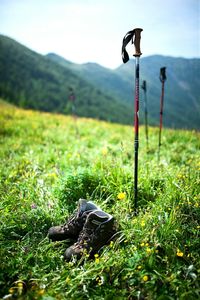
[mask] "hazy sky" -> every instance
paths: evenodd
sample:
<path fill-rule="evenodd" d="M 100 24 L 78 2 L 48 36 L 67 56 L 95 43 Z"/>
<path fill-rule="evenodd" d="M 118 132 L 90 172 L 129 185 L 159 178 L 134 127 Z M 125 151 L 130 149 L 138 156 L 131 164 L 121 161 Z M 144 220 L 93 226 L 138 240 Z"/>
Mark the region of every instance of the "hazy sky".
<path fill-rule="evenodd" d="M 127 31 L 137 27 L 143 28 L 141 43 L 141 50 L 144 56 L 155 54 L 160 54 L 173 56 L 192 57 L 199 57 L 200 53 L 199 41 L 200 39 L 200 0 L 88 0 L 0 0 L 0 33 L 11 37 L 30 48 L 42 54 L 46 54 L 50 52 L 54 52 L 75 63 L 96 62 L 106 67 L 113 68 L 117 67 L 122 63 L 121 56 L 121 46 L 123 37 Z M 134 52 L 133 48 L 129 47 L 130 51 Z"/>

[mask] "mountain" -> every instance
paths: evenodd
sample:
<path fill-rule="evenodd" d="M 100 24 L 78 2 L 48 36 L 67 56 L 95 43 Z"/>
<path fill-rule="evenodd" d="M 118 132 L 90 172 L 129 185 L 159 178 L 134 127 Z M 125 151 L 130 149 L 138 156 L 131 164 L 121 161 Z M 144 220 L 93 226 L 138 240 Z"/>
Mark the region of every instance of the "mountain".
<path fill-rule="evenodd" d="M 132 123 L 133 118 L 133 114 L 130 108 L 131 104 L 123 102 L 112 95 L 106 94 L 99 88 L 90 83 L 77 72 L 66 66 L 63 66 L 49 59 L 49 58 L 32 51 L 10 38 L 0 35 L 0 97 L 10 102 L 22 107 L 46 111 L 64 113 L 71 113 L 71 101 L 68 100 L 72 89 L 76 96 L 75 107 L 76 105 L 76 114 L 80 116 L 90 117 L 128 124 Z"/>
<path fill-rule="evenodd" d="M 54 112 L 64 113 L 68 114 L 72 112 L 72 104 L 69 100 L 70 91 L 73 90 L 76 97 L 75 106 L 77 115 L 82 116 L 96 118 L 126 124 L 132 124 L 133 120 L 134 82 L 135 68 L 133 59 L 114 70 L 111 70 L 94 63 L 79 64 L 75 64 L 53 53 L 43 56 L 27 48 L 10 38 L 0 35 L 0 96 L 6 100 L 22 107 Z M 164 113 L 163 120 L 164 126 L 177 128 L 200 129 L 200 100 L 199 89 L 200 81 L 199 77 L 200 59 L 189 59 L 168 57 L 159 55 L 140 58 L 140 84 L 143 80 L 147 80 L 148 116 L 150 125 L 158 125 L 159 119 L 161 84 L 159 80 L 160 67 L 167 66 L 167 80 L 165 84 Z M 144 122 L 144 111 L 143 106 L 144 98 L 143 91 L 140 89 L 140 123 Z"/>
<path fill-rule="evenodd" d="M 70 62 L 59 56 L 54 53 L 48 53 L 47 57 L 65 67 L 69 68 L 77 73 L 83 77 L 94 85 L 99 88 L 106 93 L 121 99 L 126 100 L 126 102 L 132 102 L 132 93 L 133 87 L 130 88 L 126 78 L 123 78 L 122 74 L 119 73 L 114 70 L 109 69 L 102 66 L 96 63 L 77 64 Z"/>
<path fill-rule="evenodd" d="M 161 84 L 159 80 L 159 75 L 160 67 L 165 66 L 167 67 L 166 71 L 167 77 L 165 84 L 164 111 L 164 122 L 166 126 L 178 128 L 193 128 L 200 129 L 200 96 L 199 92 L 200 80 L 199 76 L 200 64 L 200 59 L 192 59 L 176 58 L 156 55 L 147 57 L 141 59 L 140 70 L 141 68 L 141 79 L 145 79 L 147 81 L 148 89 L 148 97 L 150 116 L 153 120 L 158 119 L 160 95 L 161 93 Z M 130 86 L 132 82 L 132 77 L 131 72 L 134 67 L 133 61 L 129 62 L 131 63 L 120 66 L 116 71 L 129 80 Z"/>
<path fill-rule="evenodd" d="M 158 125 L 160 104 L 161 86 L 159 78 L 159 74 L 161 66 L 166 66 L 167 81 L 165 83 L 164 112 L 164 125 L 168 127 L 198 129 L 200 129 L 200 98 L 199 89 L 200 81 L 199 77 L 200 63 L 200 59 L 189 59 L 169 57 L 158 55 L 140 58 L 140 81 L 142 84 L 142 80 L 146 80 L 147 84 L 147 95 L 149 119 L 152 125 Z M 135 72 L 134 60 L 132 59 L 127 63 L 114 70 L 110 70 L 101 66 L 92 63 L 82 64 L 74 64 L 67 61 L 63 58 L 55 54 L 51 53 L 46 56 L 63 66 L 67 66 L 78 73 L 89 81 L 95 86 L 97 86 L 107 94 L 112 95 L 127 103 L 133 103 Z M 144 97 L 142 89 L 140 92 L 140 119 L 142 122 L 144 118 L 143 107 L 143 103 Z"/>

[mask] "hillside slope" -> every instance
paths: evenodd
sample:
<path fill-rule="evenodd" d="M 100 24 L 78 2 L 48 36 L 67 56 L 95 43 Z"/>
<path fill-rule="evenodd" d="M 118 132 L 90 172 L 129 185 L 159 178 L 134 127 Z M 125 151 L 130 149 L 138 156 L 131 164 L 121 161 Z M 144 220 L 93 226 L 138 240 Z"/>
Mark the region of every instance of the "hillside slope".
<path fill-rule="evenodd" d="M 11 39 L 7 37 L 0 35 L 0 96 L 7 100 L 21 107 L 53 112 L 67 113 L 68 114 L 72 113 L 72 104 L 69 100 L 70 89 L 74 90 L 76 96 L 75 109 L 77 115 L 95 118 L 120 123 L 129 124 L 133 124 L 134 78 L 134 60 L 130 60 L 127 64 L 121 66 L 115 70 L 111 70 L 94 63 L 81 64 L 74 64 L 53 53 L 44 56 L 34 52 Z M 152 125 L 158 125 L 159 117 L 161 86 L 159 79 L 159 73 L 160 67 L 167 66 L 167 80 L 165 86 L 164 113 L 163 121 L 165 127 L 196 129 L 200 129 L 200 103 L 199 88 L 200 80 L 198 75 L 200 67 L 200 59 L 191 59 L 175 58 L 156 55 L 148 57 L 141 58 L 140 69 L 140 84 L 143 80 L 147 80 L 147 95 L 149 115 L 149 123 Z M 144 118 L 143 102 L 144 98 L 143 91 L 140 92 L 140 122 L 142 125 Z"/>
<path fill-rule="evenodd" d="M 200 129 L 200 96 L 199 92 L 200 80 L 199 76 L 200 64 L 200 59 L 192 59 L 176 58 L 156 55 L 147 57 L 141 59 L 141 80 L 146 80 L 148 87 L 148 98 L 150 114 L 153 120 L 158 119 L 160 95 L 161 93 L 161 84 L 159 80 L 159 75 L 160 67 L 165 66 L 167 67 L 166 72 L 167 76 L 167 80 L 165 84 L 164 114 L 164 122 L 166 126 L 182 128 L 193 128 Z M 127 78 L 131 87 L 132 81 L 132 71 L 134 67 L 134 62 L 130 61 L 128 64 L 122 65 L 116 70 L 123 78 Z M 142 99 L 142 92 L 141 97 Z"/>
<path fill-rule="evenodd" d="M 200 299 L 199 279 L 200 271 L 200 172 L 199 148 L 200 134 L 196 132 L 167 129 L 163 129 L 163 144 L 161 149 L 160 164 L 157 159 L 158 128 L 149 127 L 149 152 L 146 151 L 144 126 L 141 126 L 140 137 L 138 181 L 139 214 L 135 215 L 133 193 L 133 169 L 134 159 L 132 127 L 79 117 L 76 121 L 70 116 L 20 109 L 0 102 L 0 193 L 1 197 L 0 248 L 1 263 L 0 268 L 0 299 L 37 300 L 88 299 L 107 300 L 112 299 L 133 300 L 195 300 Z M 47 238 L 48 229 L 52 226 L 63 224 L 77 206 L 79 198 L 84 198 L 92 201 L 115 218 L 119 226 L 116 239 L 107 245 L 92 259 L 88 258 L 88 253 L 84 251 L 82 260 L 77 262 L 75 258 L 68 263 L 62 259 L 67 248 L 74 243 L 71 239 L 54 243 Z M 93 237 L 87 235 L 86 243 Z M 97 230 L 94 235 L 99 238 Z"/>
<path fill-rule="evenodd" d="M 150 57 L 141 58 L 140 67 L 140 81 L 146 80 L 148 89 L 147 94 L 149 113 L 150 124 L 154 125 L 158 125 L 159 117 L 159 113 L 161 86 L 159 79 L 159 71 L 162 66 L 167 66 L 167 80 L 165 86 L 164 125 L 168 127 L 183 128 L 191 128 L 200 129 L 200 100 L 199 89 L 200 81 L 199 77 L 200 63 L 200 59 L 189 59 L 168 57 L 159 55 L 149 56 Z M 89 81 L 95 86 L 100 88 L 108 94 L 113 95 L 128 103 L 133 103 L 134 82 L 135 78 L 134 63 L 132 59 L 127 63 L 114 70 L 110 70 L 99 65 L 98 64 L 90 63 L 80 65 L 71 63 L 58 55 L 50 53 L 46 56 L 52 60 L 77 72 Z M 141 107 L 141 122 L 143 118 L 143 93 L 141 90 Z"/>
<path fill-rule="evenodd" d="M 76 94 L 76 115 L 97 118 L 115 122 L 126 123 L 132 123 L 133 114 L 130 109 L 130 104 L 123 103 L 111 95 L 107 95 L 100 89 L 95 87 L 81 76 L 69 68 L 64 67 L 43 56 L 32 51 L 13 40 L 7 37 L 0 35 L 0 96 L 5 99 L 13 103 L 22 107 L 46 111 L 54 112 L 71 113 L 69 97 L 70 90 L 72 87 Z"/>

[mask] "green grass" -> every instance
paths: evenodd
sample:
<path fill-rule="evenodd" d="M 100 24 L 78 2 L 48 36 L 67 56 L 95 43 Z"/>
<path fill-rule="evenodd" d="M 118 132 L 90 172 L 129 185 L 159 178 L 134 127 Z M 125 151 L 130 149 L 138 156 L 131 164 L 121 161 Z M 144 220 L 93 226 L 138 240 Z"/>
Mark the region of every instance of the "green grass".
<path fill-rule="evenodd" d="M 198 299 L 200 295 L 200 251 L 200 190 L 200 160 L 199 156 L 200 140 L 199 132 L 163 129 L 161 152 L 159 165 L 157 159 L 158 128 L 149 128 L 149 139 L 150 149 L 147 155 L 144 128 L 140 127 L 139 172 L 139 214 L 134 217 L 133 184 L 134 135 L 132 127 L 113 124 L 82 118 L 75 120 L 70 117 L 20 110 L 1 101 L 0 130 L 0 194 L 1 200 L 0 237 L 1 245 L 0 296 L 10 295 L 6 299 L 39 299 L 43 300 L 64 299 L 152 299 L 160 300 L 175 299 Z M 63 262 L 63 253 L 68 246 L 66 242 L 51 243 L 46 236 L 49 227 L 63 223 L 75 208 L 80 197 L 90 199 L 102 207 L 105 211 L 114 215 L 120 227 L 117 240 L 104 248 L 98 259 L 90 260 L 86 258 L 79 262 Z M 124 199 L 118 199 L 119 193 L 125 193 Z"/>

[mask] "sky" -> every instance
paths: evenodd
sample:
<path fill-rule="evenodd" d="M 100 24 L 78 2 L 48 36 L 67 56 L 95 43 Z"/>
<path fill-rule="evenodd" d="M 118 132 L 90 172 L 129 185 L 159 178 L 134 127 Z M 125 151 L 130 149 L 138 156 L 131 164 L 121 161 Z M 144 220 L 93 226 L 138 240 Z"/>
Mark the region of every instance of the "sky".
<path fill-rule="evenodd" d="M 78 63 L 95 62 L 105 67 L 113 69 L 122 64 L 121 53 L 122 40 L 124 36 L 128 31 L 138 27 L 143 29 L 141 37 L 141 46 L 142 56 L 145 56 L 157 54 L 189 58 L 200 57 L 200 0 L 87 0 L 0 0 L 0 34 L 6 35 L 14 39 L 33 50 L 41 54 L 45 54 L 53 52 L 73 62 Z M 130 45 L 128 49 L 130 56 L 134 53 L 134 46 Z"/>

